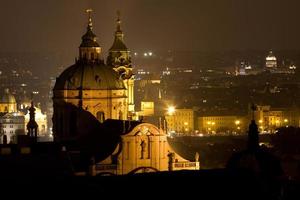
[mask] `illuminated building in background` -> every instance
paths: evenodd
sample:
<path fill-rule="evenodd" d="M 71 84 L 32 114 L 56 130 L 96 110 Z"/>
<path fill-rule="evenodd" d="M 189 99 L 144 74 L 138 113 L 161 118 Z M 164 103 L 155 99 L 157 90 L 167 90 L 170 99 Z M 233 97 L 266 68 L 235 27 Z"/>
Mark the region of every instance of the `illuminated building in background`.
<path fill-rule="evenodd" d="M 143 100 L 142 102 L 141 100 L 141 111 L 139 115 L 142 116 L 153 116 L 154 114 L 154 102 L 152 101 Z"/>
<path fill-rule="evenodd" d="M 185 134 L 192 133 L 194 130 L 194 113 L 193 109 L 178 109 L 172 106 L 170 106 L 165 116 L 165 118 L 167 122 L 168 131 L 170 132 L 174 132 L 178 134 Z"/>
<path fill-rule="evenodd" d="M 17 112 L 17 105 L 16 100 L 14 96 L 14 95 L 11 94 L 8 88 L 6 89 L 5 89 L 3 94 L 1 95 L 0 100 L 0 113 L 8 113 Z"/>
<path fill-rule="evenodd" d="M 207 134 L 230 134 L 237 133 L 235 134 L 243 133 L 247 124 L 245 124 L 245 121 L 243 117 L 236 116 L 232 115 L 221 115 L 217 116 L 216 115 L 212 116 L 204 116 L 198 117 L 198 125 L 200 133 Z"/>
<path fill-rule="evenodd" d="M 146 84 L 144 88 L 144 97 L 141 101 L 141 111 L 139 115 L 142 116 L 153 116 L 155 113 L 155 101 L 154 103 L 155 98 L 151 92 L 151 88 L 150 84 Z"/>
<path fill-rule="evenodd" d="M 96 42 L 96 36 L 91 29 L 93 29 L 91 16 L 89 16 L 87 31 L 82 37 L 82 41 L 79 50 L 79 57 L 75 64 L 66 69 L 57 79 L 53 91 L 53 105 L 54 109 L 53 120 L 53 134 L 57 140 L 70 138 L 78 136 L 77 131 L 78 119 L 81 109 L 89 112 L 100 122 L 104 122 L 105 119 L 115 119 L 126 120 L 128 117 L 128 101 L 127 92 L 122 77 L 113 69 L 104 64 L 102 57 L 100 45 Z"/>
<path fill-rule="evenodd" d="M 1 137 L 1 141 L 3 144 L 3 136 L 6 135 L 7 139 L 7 143 L 15 143 L 16 141 L 16 136 L 19 135 L 25 135 L 25 121 L 24 114 L 19 112 L 13 112 L 11 113 L 7 113 L 4 115 L 0 117 L 1 131 L 0 133 Z"/>
<path fill-rule="evenodd" d="M 271 109 L 271 106 L 267 105 L 258 105 L 257 104 L 256 109 L 254 112 L 254 118 L 258 123 L 258 127 L 260 132 L 263 133 L 274 133 L 276 128 L 289 125 L 288 124 L 289 120 L 284 118 L 284 114 L 283 110 L 276 109 Z"/>
<path fill-rule="evenodd" d="M 121 31 L 121 26 L 120 13 L 118 12 L 117 24 L 117 28 L 115 32 L 115 36 L 114 41 L 112 46 L 109 50 L 109 54 L 107 58 L 107 64 L 108 66 L 112 66 L 115 71 L 122 77 L 126 90 L 127 101 L 128 107 L 128 113 L 131 119 L 133 117 L 135 109 L 134 98 L 134 75 L 132 69 L 133 71 L 131 60 L 130 52 L 124 42 L 124 35 L 122 29 Z"/>
<path fill-rule="evenodd" d="M 266 68 L 268 69 L 272 69 L 277 68 L 277 60 L 272 51 L 270 51 L 268 56 L 266 58 Z"/>

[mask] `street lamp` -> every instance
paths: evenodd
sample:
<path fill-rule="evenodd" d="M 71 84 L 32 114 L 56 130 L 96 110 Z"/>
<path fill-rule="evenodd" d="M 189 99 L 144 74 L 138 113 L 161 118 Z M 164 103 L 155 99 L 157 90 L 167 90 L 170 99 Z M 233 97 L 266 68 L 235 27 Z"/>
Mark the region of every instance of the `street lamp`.
<path fill-rule="evenodd" d="M 236 120 L 235 123 L 238 134 L 240 130 L 240 124 L 241 124 L 240 120 Z"/>
<path fill-rule="evenodd" d="M 175 107 L 173 106 L 169 106 L 167 110 L 167 112 L 169 115 L 173 115 L 175 112 Z"/>
<path fill-rule="evenodd" d="M 287 125 L 288 122 L 288 119 L 284 119 L 285 126 L 288 127 L 288 123 Z"/>

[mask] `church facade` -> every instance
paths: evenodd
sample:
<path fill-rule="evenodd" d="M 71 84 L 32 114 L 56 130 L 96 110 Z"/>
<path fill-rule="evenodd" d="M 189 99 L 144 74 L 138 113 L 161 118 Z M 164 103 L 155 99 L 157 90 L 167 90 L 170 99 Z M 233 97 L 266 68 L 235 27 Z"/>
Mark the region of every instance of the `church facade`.
<path fill-rule="evenodd" d="M 86 33 L 82 36 L 82 40 L 79 50 L 79 56 L 75 64 L 66 69 L 57 79 L 53 91 L 53 131 L 54 141 L 62 143 L 67 150 L 73 148 L 69 142 L 75 141 L 77 147 L 68 153 L 81 151 L 84 156 L 84 162 L 92 176 L 100 173 L 121 174 L 126 174 L 140 169 L 157 170 L 162 171 L 166 170 L 181 169 L 189 162 L 174 153 L 167 141 L 167 135 L 165 131 L 151 124 L 135 120 L 137 116 L 134 109 L 134 75 L 132 71 L 130 52 L 126 46 L 123 39 L 124 35 L 121 29 L 121 23 L 120 16 L 118 13 L 117 25 L 117 29 L 115 33 L 113 45 L 109 50 L 109 54 L 106 60 L 106 65 L 102 57 L 102 48 L 98 45 L 96 35 L 92 32 L 93 26 L 91 16 L 91 10 L 88 10 L 89 16 L 87 29 Z M 193 169 L 199 169 L 199 163 L 198 161 L 191 165 L 186 165 Z"/>

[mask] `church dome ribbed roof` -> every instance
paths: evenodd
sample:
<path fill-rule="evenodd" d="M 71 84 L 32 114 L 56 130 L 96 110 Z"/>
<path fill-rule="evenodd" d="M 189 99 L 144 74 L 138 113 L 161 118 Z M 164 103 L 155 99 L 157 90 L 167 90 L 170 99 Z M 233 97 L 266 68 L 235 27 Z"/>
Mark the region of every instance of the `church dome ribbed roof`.
<path fill-rule="evenodd" d="M 79 89 L 88 90 L 108 90 L 121 89 L 125 89 L 124 83 L 117 73 L 110 67 L 102 63 L 86 63 L 80 61 L 66 69 L 57 79 L 55 85 L 54 90 L 75 90 Z"/>

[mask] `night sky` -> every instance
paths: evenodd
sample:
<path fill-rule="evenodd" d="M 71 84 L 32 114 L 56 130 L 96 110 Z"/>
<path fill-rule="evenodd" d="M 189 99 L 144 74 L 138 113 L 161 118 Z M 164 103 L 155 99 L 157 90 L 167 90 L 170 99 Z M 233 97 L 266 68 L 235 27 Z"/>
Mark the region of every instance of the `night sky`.
<path fill-rule="evenodd" d="M 125 40 L 130 50 L 139 51 L 147 49 L 155 51 L 178 50 L 213 51 L 259 49 L 275 49 L 279 50 L 294 49 L 300 49 L 300 13 L 300 0 L 0 0 L 0 21 L 1 25 L 0 40 L 1 51 L 49 51 L 68 52 L 76 56 L 79 44 L 86 27 L 87 17 L 84 10 L 90 7 L 94 10 L 93 16 L 94 26 L 94 31 L 98 37 L 98 41 L 105 51 L 109 48 L 113 41 L 113 35 L 115 28 L 116 10 L 121 10 L 122 20 L 122 27 L 125 33 Z"/>

